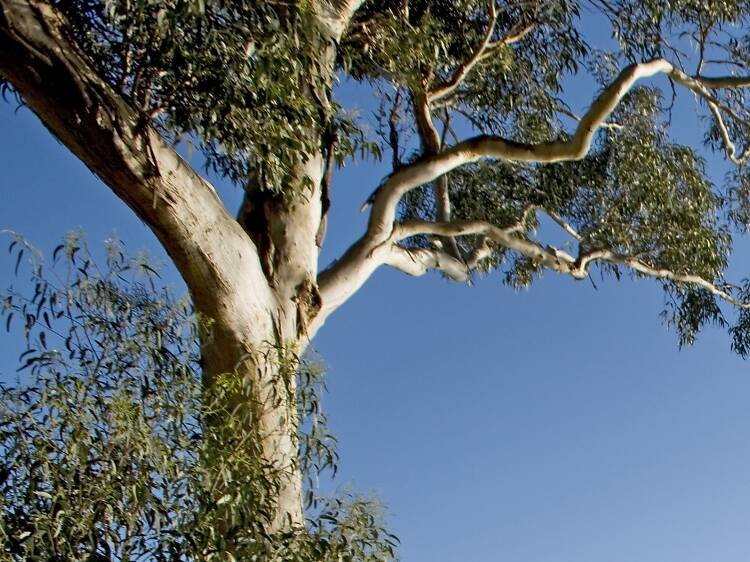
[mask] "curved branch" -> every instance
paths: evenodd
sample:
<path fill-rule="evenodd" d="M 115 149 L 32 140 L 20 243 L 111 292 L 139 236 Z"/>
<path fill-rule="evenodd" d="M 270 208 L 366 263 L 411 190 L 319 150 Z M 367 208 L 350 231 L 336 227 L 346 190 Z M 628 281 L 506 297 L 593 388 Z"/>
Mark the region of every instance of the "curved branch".
<path fill-rule="evenodd" d="M 674 67 L 665 59 L 657 59 L 649 62 L 632 65 L 624 69 L 615 81 L 600 94 L 580 121 L 572 137 L 535 144 L 522 143 L 490 135 L 480 135 L 466 140 L 436 155 L 427 157 L 397 171 L 384 182 L 371 198 L 372 210 L 366 236 L 379 242 L 388 237 L 394 220 L 398 202 L 404 194 L 418 186 L 428 183 L 458 167 L 486 158 L 539 163 L 550 163 L 582 159 L 590 149 L 595 133 L 637 81 L 657 74 L 670 72 Z"/>
<path fill-rule="evenodd" d="M 715 120 L 723 141 L 726 155 L 729 159 L 729 160 L 738 165 L 742 165 L 750 155 L 750 144 L 748 144 L 738 157 L 737 152 L 737 148 L 735 144 L 731 139 L 729 132 L 723 118 L 719 106 L 709 100 L 708 105 L 710 110 Z"/>
<path fill-rule="evenodd" d="M 715 284 L 697 275 L 678 273 L 666 268 L 655 268 L 634 257 L 619 254 L 610 250 L 597 250 L 586 253 L 575 259 L 564 251 L 548 246 L 544 247 L 537 243 L 508 234 L 513 227 L 499 228 L 483 221 L 457 221 L 453 223 L 431 223 L 419 221 L 409 221 L 397 226 L 394 230 L 396 239 L 422 234 L 439 234 L 457 236 L 472 234 L 482 234 L 488 239 L 517 252 L 556 272 L 570 275 L 576 279 L 582 279 L 588 276 L 590 265 L 597 262 L 605 262 L 615 265 L 625 266 L 646 277 L 699 287 L 739 308 L 750 308 L 750 302 L 741 301 L 733 295 Z M 431 268 L 444 270 L 440 263 Z M 466 267 L 466 273 L 470 275 L 470 270 Z M 576 231 L 570 228 L 571 235 Z M 561 224 L 568 224 L 560 219 Z"/>
<path fill-rule="evenodd" d="M 665 74 L 679 83 L 701 95 L 710 97 L 703 85 L 724 84 L 728 78 L 708 78 L 688 76 L 664 59 L 657 59 L 650 61 L 631 65 L 622 70 L 616 79 L 598 96 L 580 121 L 571 137 L 535 144 L 522 143 L 490 135 L 480 135 L 461 142 L 437 155 L 427 157 L 401 169 L 389 177 L 370 198 L 372 208 L 367 235 L 374 239 L 386 239 L 394 221 L 397 204 L 401 197 L 411 189 L 429 182 L 459 167 L 487 158 L 536 163 L 551 163 L 583 159 L 588 154 L 595 134 L 600 127 L 604 126 L 608 117 L 637 81 L 659 74 Z M 742 79 L 732 77 L 731 84 L 750 84 L 750 76 Z"/>
<path fill-rule="evenodd" d="M 717 77 L 689 76 L 664 59 L 661 58 L 625 67 L 610 85 L 603 90 L 580 120 L 572 136 L 536 144 L 522 143 L 496 136 L 481 135 L 465 140 L 438 154 L 428 156 L 401 168 L 388 177 L 370 197 L 365 206 L 372 206 L 366 232 L 341 258 L 318 277 L 323 301 L 322 319 L 350 297 L 380 264 L 373 262 L 373 252 L 392 241 L 398 204 L 401 198 L 412 189 L 431 182 L 450 171 L 485 158 L 536 163 L 550 163 L 583 159 L 588 154 L 597 130 L 606 125 L 608 118 L 623 98 L 633 87 L 637 81 L 662 73 L 710 102 L 716 100 L 709 89 L 750 87 L 750 77 Z M 424 233 L 446 236 L 460 236 L 466 234 L 479 234 L 540 261 L 545 267 L 580 278 L 588 274 L 571 256 L 562 251 L 519 238 L 495 226 L 484 223 L 453 222 L 449 223 L 432 223 Z"/>
<path fill-rule="evenodd" d="M 580 278 L 587 276 L 589 265 L 598 261 L 602 261 L 615 265 L 623 265 L 647 277 L 671 281 L 677 283 L 697 286 L 707 291 L 717 297 L 735 306 L 745 309 L 750 308 L 750 302 L 745 302 L 738 299 L 730 293 L 720 288 L 716 284 L 696 275 L 678 273 L 665 268 L 655 268 L 633 257 L 618 254 L 609 250 L 596 250 L 583 255 L 577 260 L 575 276 Z"/>

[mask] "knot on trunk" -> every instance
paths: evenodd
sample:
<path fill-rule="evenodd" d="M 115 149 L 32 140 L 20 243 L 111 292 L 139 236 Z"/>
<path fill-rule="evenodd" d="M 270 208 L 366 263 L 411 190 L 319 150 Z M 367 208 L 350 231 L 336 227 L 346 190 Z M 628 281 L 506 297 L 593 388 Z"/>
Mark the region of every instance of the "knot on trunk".
<path fill-rule="evenodd" d="M 317 316 L 322 306 L 322 298 L 317 285 L 309 276 L 305 280 L 296 287 L 296 295 L 293 300 L 296 302 L 297 314 L 297 336 L 300 337 L 307 335 L 309 323 Z"/>

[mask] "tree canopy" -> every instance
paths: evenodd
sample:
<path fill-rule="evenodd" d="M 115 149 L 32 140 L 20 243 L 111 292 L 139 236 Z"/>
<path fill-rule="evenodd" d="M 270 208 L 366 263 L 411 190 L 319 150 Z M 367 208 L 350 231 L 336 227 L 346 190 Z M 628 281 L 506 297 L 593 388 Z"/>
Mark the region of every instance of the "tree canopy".
<path fill-rule="evenodd" d="M 152 123 L 167 140 L 198 144 L 209 165 L 248 191 L 254 208 L 267 192 L 293 199 L 306 189 L 292 169 L 321 148 L 340 165 L 357 154 L 381 157 L 390 152 L 394 173 L 374 192 L 369 204 L 389 198 L 384 215 L 375 203 L 371 223 L 409 223 L 384 261 L 418 274 L 421 267 L 440 269 L 450 277 L 465 280 L 475 273 L 501 269 L 510 285 L 524 287 L 545 267 L 583 279 L 595 262 L 616 276 L 625 271 L 659 279 L 667 290 L 682 341 L 689 342 L 702 322 L 720 317 L 715 301 L 745 302 L 745 293 L 723 280 L 734 233 L 744 232 L 748 210 L 744 162 L 748 154 L 746 76 L 750 50 L 745 32 L 750 6 L 741 1 L 489 2 L 481 0 L 358 2 L 274 2 L 63 0 L 50 3 L 67 21 L 65 27 L 103 81 L 136 110 L 144 126 Z M 701 147 L 687 146 L 670 137 L 670 116 L 675 96 L 688 95 L 706 118 L 705 147 L 739 165 L 720 186 L 707 175 Z M 335 82 L 348 80 L 370 84 L 382 107 L 372 122 L 335 103 Z M 568 253 L 532 239 L 538 216 L 545 215 L 565 228 L 577 252 Z M 600 87 L 591 91 L 592 106 L 579 117 L 566 99 L 566 86 L 579 76 L 592 77 Z M 441 165 L 387 196 L 388 187 L 431 160 Z M 584 29 L 587 22 L 610 26 L 614 42 L 595 45 Z M 441 260 L 432 247 L 434 239 L 447 245 Z M 666 76 L 667 83 L 644 80 L 657 73 Z M 404 252 L 417 259 L 406 268 Z M 370 229 L 365 237 L 383 239 Z"/>
<path fill-rule="evenodd" d="M 296 533 L 306 525 L 297 441 L 305 421 L 293 372 L 318 329 L 383 265 L 417 276 L 435 271 L 454 281 L 470 283 L 478 276 L 498 273 L 512 288 L 526 288 L 546 270 L 584 281 L 594 272 L 656 280 L 665 289 L 665 316 L 686 345 L 707 322 L 727 326 L 738 354 L 750 353 L 750 281 L 726 279 L 735 239 L 746 232 L 750 215 L 750 182 L 745 165 L 749 155 L 750 3 L 745 1 L 621 0 L 372 0 L 217 1 L 209 0 L 0 0 L 0 77 L 4 94 L 12 93 L 154 231 L 187 283 L 194 307 L 209 329 L 199 332 L 203 398 L 223 392 L 222 407 L 252 415 L 236 422 L 206 413 L 206 427 L 244 443 L 256 469 L 276 475 L 258 523 L 265 534 Z M 361 194 L 368 226 L 338 259 L 322 268 L 318 264 L 330 207 L 335 204 L 336 168 L 363 156 L 389 161 L 389 174 Z M 208 168 L 229 178 L 245 195 L 236 219 L 212 187 L 176 150 L 197 145 Z M 690 146 L 672 133 L 674 105 L 691 99 L 704 124 L 704 146 Z M 362 115 L 336 100 L 339 86 L 362 84 L 378 103 L 375 115 Z M 708 172 L 706 155 L 722 157 L 727 165 L 724 180 Z M 570 90 L 589 87 L 588 107 L 580 112 Z M 225 481 L 201 506 L 219 502 L 233 487 Z M 222 470 L 202 456 L 199 465 L 214 475 Z M 559 248 L 550 242 L 553 226 L 566 238 Z M 123 297 L 132 311 L 138 295 L 126 292 Z M 209 440 L 221 456 L 222 443 Z"/>

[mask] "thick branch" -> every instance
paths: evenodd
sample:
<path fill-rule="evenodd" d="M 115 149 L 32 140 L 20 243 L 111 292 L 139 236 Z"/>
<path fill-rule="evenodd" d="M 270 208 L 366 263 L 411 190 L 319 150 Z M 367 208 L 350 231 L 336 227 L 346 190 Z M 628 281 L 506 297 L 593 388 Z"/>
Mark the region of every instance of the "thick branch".
<path fill-rule="evenodd" d="M 99 77 L 86 56 L 70 38 L 63 16 L 49 3 L 38 0 L 0 0 L 0 70 L 50 131 L 112 189 L 154 232 L 171 256 L 190 289 L 198 309 L 223 324 L 222 320 L 237 314 L 236 310 L 249 311 L 252 317 L 241 323 L 258 322 L 261 327 L 268 323 L 267 306 L 273 297 L 261 270 L 255 247 L 234 219 L 228 214 L 211 185 L 197 174 L 134 110 Z M 246 278 L 255 290 L 237 294 L 237 280 Z"/>
<path fill-rule="evenodd" d="M 673 65 L 662 59 L 645 63 L 632 65 L 623 70 L 618 77 L 594 102 L 588 111 L 581 119 L 572 137 L 536 144 L 521 143 L 495 136 L 481 135 L 468 139 L 437 155 L 425 158 L 401 169 L 388 178 L 372 197 L 372 207 L 367 236 L 380 242 L 388 236 L 393 223 L 398 202 L 405 193 L 418 186 L 428 183 L 458 167 L 475 162 L 482 158 L 493 158 L 514 161 L 549 163 L 581 159 L 588 153 L 596 132 L 620 101 L 639 79 L 670 71 Z"/>
<path fill-rule="evenodd" d="M 580 120 L 572 136 L 536 144 L 523 143 L 492 135 L 481 135 L 465 140 L 438 154 L 428 156 L 398 170 L 386 179 L 367 201 L 372 206 L 367 230 L 361 239 L 351 246 L 342 258 L 319 276 L 323 305 L 320 322 L 360 287 L 378 266 L 373 258 L 375 250 L 393 242 L 397 206 L 404 194 L 419 186 L 427 184 L 457 168 L 487 158 L 538 163 L 550 163 L 583 159 L 588 154 L 597 130 L 606 124 L 608 118 L 623 98 L 639 80 L 659 74 L 664 74 L 710 101 L 716 100 L 709 89 L 750 86 L 750 77 L 718 77 L 688 76 L 663 58 L 631 65 L 622 70 L 618 76 L 595 100 Z M 533 242 L 516 237 L 504 230 L 486 223 L 460 221 L 448 223 L 433 223 L 420 233 L 447 236 L 479 234 L 536 260 L 545 267 L 580 278 L 586 276 L 585 268 L 581 268 L 569 254 L 553 248 L 545 248 Z"/>
<path fill-rule="evenodd" d="M 409 190 L 428 183 L 458 167 L 486 158 L 546 163 L 584 158 L 590 148 L 594 134 L 637 80 L 662 72 L 667 72 L 673 67 L 667 61 L 659 60 L 627 67 L 619 76 L 595 101 L 580 121 L 574 135 L 569 139 L 561 139 L 538 144 L 519 143 L 494 136 L 482 135 L 468 139 L 438 154 L 424 158 L 393 173 L 378 189 L 369 200 L 372 205 L 367 231 L 362 238 L 350 247 L 341 259 L 318 276 L 323 305 L 318 322 L 322 323 L 329 314 L 349 298 L 382 263 L 373 259 L 374 252 L 388 243 L 392 235 L 398 202 Z M 496 231 L 492 225 L 459 225 L 470 230 L 475 226 L 477 230 L 470 232 L 454 232 L 457 223 L 435 227 L 435 234 L 451 235 L 474 234 L 489 234 L 484 231 L 494 231 L 503 243 L 515 243 L 510 234 Z M 552 269 L 557 256 L 545 254 L 544 249 L 526 241 L 530 245 L 528 251 L 546 260 Z"/>
<path fill-rule="evenodd" d="M 90 169 L 151 228 L 170 255 L 188 285 L 197 310 L 211 320 L 211 334 L 201 342 L 206 384 L 211 385 L 217 375 L 234 372 L 250 381 L 248 394 L 241 397 L 254 412 L 253 426 L 242 430 L 259 435 L 262 456 L 270 468 L 280 473 L 279 484 L 274 492 L 275 511 L 269 514 L 269 530 L 304 525 L 300 477 L 296 460 L 296 408 L 285 397 L 290 383 L 277 372 L 275 341 L 283 328 L 279 312 L 279 300 L 264 276 L 255 246 L 236 220 L 229 215 L 211 185 L 197 174 L 148 124 L 145 120 L 103 81 L 68 32 L 66 20 L 50 3 L 40 0 L 0 0 L 0 74 L 9 80 L 46 127 Z"/>

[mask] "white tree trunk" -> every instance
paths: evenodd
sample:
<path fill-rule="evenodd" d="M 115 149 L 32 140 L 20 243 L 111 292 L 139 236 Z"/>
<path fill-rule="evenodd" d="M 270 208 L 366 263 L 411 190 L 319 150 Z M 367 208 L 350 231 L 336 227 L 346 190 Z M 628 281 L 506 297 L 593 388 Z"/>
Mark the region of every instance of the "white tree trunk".
<path fill-rule="evenodd" d="M 212 324 L 202 347 L 207 388 L 216 383 L 219 375 L 233 373 L 249 382 L 246 398 L 256 425 L 248 429 L 268 466 L 281 476 L 268 531 L 304 524 L 301 477 L 297 460 L 297 422 L 294 379 L 282 370 L 289 367 L 289 357 L 301 355 L 309 340 L 307 328 L 321 307 L 316 283 L 317 255 L 315 240 L 321 218 L 320 188 L 324 162 L 320 153 L 299 164 L 292 182 L 308 178 L 309 189 L 293 204 L 279 203 L 263 212 L 273 255 L 261 256 L 253 239 L 224 207 L 211 185 L 186 164 L 132 108 L 98 76 L 86 57 L 65 31 L 66 21 L 54 7 L 39 0 L 1 0 L 0 5 L 0 73 L 9 80 L 48 129 L 81 160 L 152 229 L 170 255 L 189 288 L 197 310 Z M 264 260 L 270 257 L 274 267 L 269 271 Z"/>

